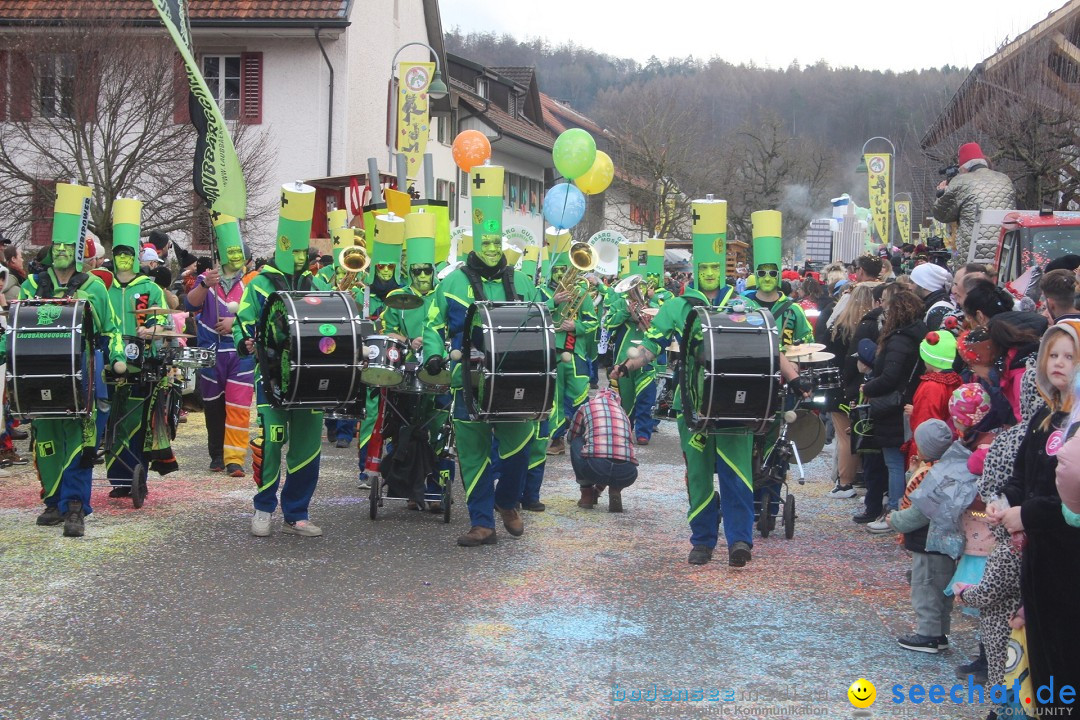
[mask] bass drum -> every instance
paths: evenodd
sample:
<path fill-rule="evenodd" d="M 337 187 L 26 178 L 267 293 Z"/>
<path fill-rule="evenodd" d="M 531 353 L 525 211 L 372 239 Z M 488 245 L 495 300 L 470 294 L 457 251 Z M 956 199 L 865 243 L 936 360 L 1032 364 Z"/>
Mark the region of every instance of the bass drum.
<path fill-rule="evenodd" d="M 11 413 L 26 418 L 69 418 L 90 416 L 94 406 L 94 335 L 92 310 L 86 300 L 61 301 L 23 300 L 12 304 L 9 320 L 10 332 L 8 343 Z"/>
<path fill-rule="evenodd" d="M 531 421 L 547 419 L 553 408 L 556 378 L 556 352 L 554 327 L 546 306 L 533 302 L 499 302 L 481 301 L 473 304 L 466 313 L 462 356 L 469 364 L 463 375 L 464 406 L 472 420 L 490 422 Z"/>
<path fill-rule="evenodd" d="M 280 408 L 330 410 L 357 402 L 363 389 L 360 379 L 364 327 L 355 303 L 348 293 L 332 291 L 283 291 L 271 294 L 266 302 L 257 328 L 256 349 L 264 393 L 272 406 Z"/>
<path fill-rule="evenodd" d="M 783 389 L 779 362 L 779 337 L 771 313 L 759 310 L 737 313 L 698 307 L 689 315 L 682 337 L 684 344 L 683 374 L 680 381 L 683 411 L 687 425 L 694 432 L 736 427 L 748 427 L 758 434 L 766 432 L 774 423 L 778 412 L 782 410 Z"/>

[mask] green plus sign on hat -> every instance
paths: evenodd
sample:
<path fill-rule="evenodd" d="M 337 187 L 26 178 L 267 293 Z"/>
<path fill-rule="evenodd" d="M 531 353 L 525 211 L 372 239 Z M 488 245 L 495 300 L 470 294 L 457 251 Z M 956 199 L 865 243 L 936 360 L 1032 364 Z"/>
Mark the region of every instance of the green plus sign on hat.
<path fill-rule="evenodd" d="M 751 215 L 753 244 L 753 258 L 755 270 L 765 265 L 774 265 L 779 271 L 782 261 L 782 214 L 775 210 L 754 211 Z"/>
<path fill-rule="evenodd" d="M 314 206 L 315 188 L 300 182 L 284 184 L 281 189 L 279 219 L 274 259 L 274 264 L 277 269 L 290 275 L 295 274 L 293 252 L 309 250 Z"/>
<path fill-rule="evenodd" d="M 497 235 L 501 239 L 503 232 L 503 193 L 504 167 L 489 165 L 481 165 L 473 168 L 469 189 L 472 194 L 472 232 L 475 247 L 482 245 L 485 236 Z"/>
<path fill-rule="evenodd" d="M 725 200 L 714 199 L 710 193 L 705 199 L 692 200 L 692 227 L 693 261 L 696 276 L 696 266 L 705 263 L 720 263 L 721 273 L 726 272 L 726 242 L 727 204 Z"/>
<path fill-rule="evenodd" d="M 223 264 L 227 263 L 228 252 L 229 248 L 240 248 L 242 252 L 244 248 L 237 218 L 220 212 L 210 212 L 211 220 L 215 236 L 219 259 Z"/>

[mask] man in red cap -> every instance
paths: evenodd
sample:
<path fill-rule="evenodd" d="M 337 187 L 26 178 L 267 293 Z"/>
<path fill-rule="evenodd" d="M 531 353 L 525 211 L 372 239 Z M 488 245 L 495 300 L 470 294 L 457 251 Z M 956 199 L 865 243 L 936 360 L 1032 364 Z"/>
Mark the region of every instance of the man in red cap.
<path fill-rule="evenodd" d="M 997 226 L 988 225 L 981 228 L 979 237 L 971 237 L 980 212 L 989 209 L 1010 209 L 1015 207 L 1015 189 L 1008 175 L 991 170 L 979 144 L 972 142 L 960 146 L 957 157 L 959 174 L 948 182 L 944 181 L 937 187 L 942 193 L 933 206 L 933 217 L 942 222 L 959 222 L 956 238 L 956 263 L 961 265 L 971 261 L 993 262 L 995 257 L 998 231 Z"/>

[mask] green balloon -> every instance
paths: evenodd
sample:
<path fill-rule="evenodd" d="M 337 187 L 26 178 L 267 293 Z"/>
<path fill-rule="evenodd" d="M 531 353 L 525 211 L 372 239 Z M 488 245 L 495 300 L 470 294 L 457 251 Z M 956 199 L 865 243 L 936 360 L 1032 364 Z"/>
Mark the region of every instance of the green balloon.
<path fill-rule="evenodd" d="M 566 178 L 572 180 L 587 173 L 592 167 L 596 157 L 596 143 L 592 136 L 585 130 L 578 128 L 572 128 L 561 133 L 554 144 L 552 155 L 556 169 Z"/>

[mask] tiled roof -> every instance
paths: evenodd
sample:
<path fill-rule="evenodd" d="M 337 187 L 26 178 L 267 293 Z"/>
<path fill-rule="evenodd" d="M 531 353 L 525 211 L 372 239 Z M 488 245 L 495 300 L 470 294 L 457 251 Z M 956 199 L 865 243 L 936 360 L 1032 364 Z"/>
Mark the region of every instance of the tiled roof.
<path fill-rule="evenodd" d="M 572 127 L 579 127 L 586 130 L 595 135 L 602 133 L 602 129 L 592 120 L 541 91 L 540 96 L 544 121 L 547 127 L 559 134 Z"/>
<path fill-rule="evenodd" d="M 348 0 L 188 0 L 189 17 L 192 21 L 237 20 L 271 20 L 284 21 L 347 20 Z M 150 0 L 0 0 L 0 22 L 15 20 L 27 21 L 38 20 L 53 20 L 81 17 L 107 17 L 125 20 L 151 20 L 157 18 L 157 13 Z"/>
<path fill-rule="evenodd" d="M 509 66 L 507 67 L 491 67 L 490 69 L 499 75 L 523 87 L 528 88 L 535 74 L 535 68 L 526 66 Z"/>
<path fill-rule="evenodd" d="M 469 96 L 462 95 L 460 101 L 503 133 L 546 149 L 552 149 L 555 138 L 548 131 L 523 118 L 512 116 L 494 104 Z"/>

